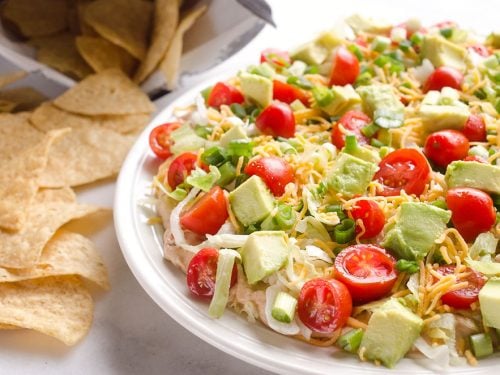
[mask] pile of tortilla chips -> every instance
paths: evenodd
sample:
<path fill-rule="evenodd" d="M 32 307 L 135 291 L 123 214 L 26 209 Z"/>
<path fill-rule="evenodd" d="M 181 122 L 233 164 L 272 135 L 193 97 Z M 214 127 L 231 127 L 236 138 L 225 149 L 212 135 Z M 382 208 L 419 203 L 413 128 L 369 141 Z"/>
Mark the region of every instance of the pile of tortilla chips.
<path fill-rule="evenodd" d="M 143 82 L 156 70 L 162 71 L 168 90 L 174 89 L 177 82 L 183 35 L 206 9 L 205 5 L 181 9 L 182 0 L 93 0 L 4 0 L 1 11 L 1 17 L 4 27 L 17 37 L 26 40 L 36 48 L 39 61 L 79 81 L 94 72 L 101 72 L 108 69 L 119 69 L 139 84 Z"/>
<path fill-rule="evenodd" d="M 55 337 L 68 345 L 76 344 L 90 330 L 93 314 L 93 302 L 88 287 L 94 285 L 106 290 L 109 286 L 107 270 L 94 244 L 81 233 L 83 228 L 87 234 L 90 222 L 96 223 L 96 215 L 102 215 L 104 210 L 96 206 L 79 203 L 72 188 L 116 175 L 129 148 L 137 135 L 148 122 L 154 107 L 145 94 L 126 76 L 119 70 L 111 69 L 89 76 L 52 102 L 44 102 L 31 112 L 0 113 L 0 198 L 0 329 L 27 328 Z M 0 83 L 8 83 L 19 77 L 19 72 L 11 76 L 0 76 Z M 78 218 L 81 225 L 74 224 Z"/>

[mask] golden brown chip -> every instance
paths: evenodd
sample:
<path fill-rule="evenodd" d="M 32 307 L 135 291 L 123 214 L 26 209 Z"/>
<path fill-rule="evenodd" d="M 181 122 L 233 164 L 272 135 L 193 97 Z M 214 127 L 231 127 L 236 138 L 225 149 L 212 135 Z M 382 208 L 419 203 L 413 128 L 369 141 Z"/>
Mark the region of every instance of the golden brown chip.
<path fill-rule="evenodd" d="M 100 72 L 109 69 L 119 69 L 129 76 L 133 73 L 137 65 L 137 60 L 124 49 L 100 37 L 81 36 L 76 38 L 76 43 L 78 51 L 88 64 L 92 67 L 95 72 Z"/>
<path fill-rule="evenodd" d="M 74 113 L 86 115 L 121 115 L 147 113 L 151 113 L 155 110 L 153 105 L 145 93 L 144 93 L 127 77 L 119 70 L 112 69 L 95 74 L 88 77 L 67 91 L 59 97 L 55 99 L 54 104 L 61 109 Z"/>
<path fill-rule="evenodd" d="M 20 88 L 6 89 L 0 91 L 0 101 L 10 101 L 14 103 L 14 107 L 13 110 L 17 112 L 22 111 L 28 111 L 33 109 L 39 106 L 43 102 L 47 100 L 45 96 L 37 90 L 30 87 L 18 87 Z"/>
<path fill-rule="evenodd" d="M 25 71 L 14 71 L 14 72 L 3 74 L 0 75 L 0 88 L 2 88 L 25 77 L 28 75 Z"/>
<path fill-rule="evenodd" d="M 34 330 L 55 337 L 67 345 L 74 345 L 86 335 L 90 328 L 93 317 L 93 301 L 88 291 L 77 277 L 67 276 L 65 277 L 49 277 L 14 283 L 0 283 L 0 323 Z"/>
<path fill-rule="evenodd" d="M 26 149 L 21 153 L 9 159 L 2 163 L 2 172 L 0 175 L 0 208 L 0 228 L 20 233 L 25 224 L 29 209 L 37 190 L 39 186 L 39 178 L 47 165 L 49 157 L 49 152 L 55 141 L 66 133 L 66 130 L 53 130 L 45 135 L 40 141 L 32 147 Z"/>
<path fill-rule="evenodd" d="M 30 122 L 38 129 L 44 132 L 59 128 L 68 127 L 75 129 L 96 126 L 114 131 L 123 134 L 137 133 L 143 129 L 148 123 L 150 119 L 150 115 L 146 114 L 126 115 L 112 115 L 90 116 L 80 115 L 64 111 L 58 108 L 51 103 L 47 102 L 38 107 L 30 116 Z M 0 115 L 0 135 L 1 133 L 1 117 Z M 0 144 L 2 143 L 0 138 Z"/>
<path fill-rule="evenodd" d="M 0 324 L 0 329 L 3 330 L 14 330 L 19 329 L 21 328 L 14 325 L 6 324 Z"/>
<path fill-rule="evenodd" d="M 67 25 L 67 16 L 68 8 L 66 0 L 6 0 L 4 4 L 2 15 L 5 20 L 12 22 L 25 37 L 34 37 L 51 35 L 66 29 Z"/>
<path fill-rule="evenodd" d="M 182 43 L 184 34 L 206 10 L 208 6 L 204 5 L 192 9 L 186 14 L 185 14 L 181 20 L 173 38 L 169 46 L 166 54 L 160 64 L 160 70 L 164 76 L 166 84 L 168 90 L 172 90 L 176 88 L 179 74 L 179 69 L 182 50 Z"/>
<path fill-rule="evenodd" d="M 77 14 L 79 22 L 80 31 L 81 35 L 88 36 L 98 36 L 99 34 L 89 25 L 87 23 L 84 18 L 85 11 L 89 4 L 93 2 L 93 0 L 76 0 L 77 4 Z"/>
<path fill-rule="evenodd" d="M 25 224 L 18 232 L 11 232 L 0 229 L 0 266 L 7 268 L 29 268 L 34 266 L 38 263 L 41 254 L 44 247 L 59 227 L 70 221 L 90 214 L 99 210 L 98 207 L 68 201 L 68 193 L 67 189 L 60 189 L 59 193 L 50 190 L 50 194 L 45 192 L 37 194 L 27 213 Z"/>
<path fill-rule="evenodd" d="M 104 38 L 128 51 L 133 56 L 140 60 L 144 59 L 147 49 L 152 21 L 153 3 L 141 0 L 97 0 L 87 6 L 85 10 L 84 17 L 85 22 Z"/>
<path fill-rule="evenodd" d="M 51 239 L 45 247 L 39 261 L 34 267 L 26 269 L 12 269 L 0 268 L 0 282 L 16 282 L 50 276 L 76 275 L 84 278 L 98 285 L 106 290 L 109 289 L 109 283 L 107 271 L 101 257 L 92 241 L 79 234 L 60 230 Z"/>
<path fill-rule="evenodd" d="M 4 99 L 0 99 L 0 113 L 4 114 L 5 113 L 9 113 L 13 112 L 16 106 L 16 103 L 12 101 Z"/>
<path fill-rule="evenodd" d="M 151 40 L 146 56 L 135 75 L 134 80 L 137 84 L 143 82 L 153 71 L 157 67 L 161 60 L 165 55 L 173 37 L 178 23 L 179 13 L 179 5 L 178 0 L 157 0 L 155 4 L 154 23 Z"/>
<path fill-rule="evenodd" d="M 49 66 L 75 79 L 81 79 L 92 73 L 92 69 L 79 54 L 77 48 L 76 48 L 75 37 L 69 33 L 65 33 L 51 36 L 33 39 L 29 42 L 37 48 L 36 57 L 40 62 Z"/>
<path fill-rule="evenodd" d="M 111 130 L 93 126 L 82 128 L 75 128 L 60 141 L 52 147 L 49 154 L 46 168 L 41 172 L 38 182 L 40 187 L 49 187 L 78 186 L 116 175 L 121 167 L 123 161 L 135 139 L 135 135 L 122 135 Z"/>
<path fill-rule="evenodd" d="M 37 143 L 41 141 L 44 136 L 43 133 L 32 126 L 29 121 L 30 113 L 19 113 L 17 114 L 0 114 L 0 163 L 3 164 L 7 159 L 11 159 L 18 156 L 28 148 L 32 147 Z"/>

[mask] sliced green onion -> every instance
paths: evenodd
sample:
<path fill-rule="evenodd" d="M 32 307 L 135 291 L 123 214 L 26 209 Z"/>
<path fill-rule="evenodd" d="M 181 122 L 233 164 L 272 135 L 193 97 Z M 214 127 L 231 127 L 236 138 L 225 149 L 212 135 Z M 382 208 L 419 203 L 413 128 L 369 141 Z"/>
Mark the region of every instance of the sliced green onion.
<path fill-rule="evenodd" d="M 399 47 L 403 52 L 407 52 L 412 48 L 412 44 L 411 41 L 407 40 L 404 40 L 399 43 Z"/>
<path fill-rule="evenodd" d="M 297 304 L 297 299 L 285 292 L 279 292 L 274 302 L 271 312 L 272 317 L 277 320 L 284 323 L 290 323 L 294 318 L 296 308 Z"/>
<path fill-rule="evenodd" d="M 482 88 L 480 88 L 473 93 L 477 98 L 481 100 L 485 100 L 487 97 L 486 93 L 485 92 Z"/>
<path fill-rule="evenodd" d="M 347 217 L 342 208 L 342 205 L 340 204 L 330 204 L 325 207 L 325 211 L 328 212 L 335 212 L 341 221 Z"/>
<path fill-rule="evenodd" d="M 236 175 L 236 170 L 234 166 L 233 166 L 231 162 L 226 162 L 219 167 L 219 171 L 221 175 L 221 176 L 216 183 L 217 185 L 222 186 L 222 187 L 227 185 L 233 181 L 235 179 Z"/>
<path fill-rule="evenodd" d="M 453 34 L 453 28 L 444 28 L 439 31 L 442 36 L 447 39 L 451 38 Z"/>
<path fill-rule="evenodd" d="M 274 217 L 274 219 L 280 229 L 285 230 L 292 228 L 296 220 L 295 212 L 291 206 L 284 204 L 279 203 L 277 213 Z"/>
<path fill-rule="evenodd" d="M 360 61 L 362 61 L 364 56 L 363 55 L 363 54 L 358 46 L 354 44 L 352 44 L 347 47 L 349 51 L 353 53 L 357 58 Z"/>
<path fill-rule="evenodd" d="M 374 138 L 372 138 L 370 142 L 370 144 L 374 147 L 380 148 L 386 146 L 388 146 L 379 140 Z"/>
<path fill-rule="evenodd" d="M 214 318 L 218 318 L 223 315 L 229 296 L 229 292 L 232 274 L 235 258 L 241 257 L 237 251 L 228 249 L 220 249 L 218 257 L 214 292 L 208 311 L 210 317 Z"/>
<path fill-rule="evenodd" d="M 218 146 L 213 146 L 204 151 L 201 155 L 201 160 L 204 164 L 209 165 L 213 165 L 218 166 L 224 163 L 227 159 L 227 155 L 226 151 L 222 148 Z"/>
<path fill-rule="evenodd" d="M 391 39 L 387 37 L 381 36 L 376 36 L 373 41 L 371 47 L 374 51 L 380 52 L 380 53 L 385 51 L 390 45 L 391 43 Z"/>
<path fill-rule="evenodd" d="M 380 127 L 379 127 L 373 123 L 371 123 L 361 128 L 361 133 L 367 137 L 370 138 L 374 136 L 380 129 Z"/>
<path fill-rule="evenodd" d="M 233 114 L 238 117 L 242 119 L 246 117 L 247 115 L 245 108 L 240 104 L 238 103 L 234 103 L 230 105 L 230 108 Z"/>
<path fill-rule="evenodd" d="M 345 143 L 344 150 L 346 153 L 351 153 L 355 152 L 358 147 L 356 136 L 351 134 L 352 135 L 346 135 L 345 139 Z"/>
<path fill-rule="evenodd" d="M 187 196 L 187 192 L 185 189 L 178 187 L 176 187 L 176 189 L 170 192 L 167 192 L 167 195 L 173 199 L 177 201 L 181 201 Z"/>
<path fill-rule="evenodd" d="M 355 222 L 351 219 L 347 218 L 343 220 L 342 219 L 341 223 L 336 226 L 334 230 L 334 237 L 336 242 L 340 244 L 344 244 L 349 242 L 353 240 L 355 236 Z"/>
<path fill-rule="evenodd" d="M 198 124 L 194 126 L 194 131 L 196 134 L 197 135 L 202 138 L 207 139 L 210 134 L 212 134 L 213 128 L 206 125 L 200 125 Z"/>
<path fill-rule="evenodd" d="M 356 88 L 358 86 L 368 85 L 370 84 L 373 77 L 373 75 L 368 71 L 366 71 L 362 73 L 356 78 L 355 84 Z"/>
<path fill-rule="evenodd" d="M 405 272 L 409 274 L 412 274 L 418 272 L 419 268 L 419 264 L 415 261 L 411 261 L 403 259 L 401 259 L 396 262 L 396 269 L 401 272 Z"/>
<path fill-rule="evenodd" d="M 424 37 L 420 32 L 414 32 L 410 38 L 411 43 L 414 45 L 418 45 L 418 46 L 422 44 Z"/>
<path fill-rule="evenodd" d="M 308 90 L 313 88 L 313 86 L 310 81 L 305 78 L 306 77 L 298 76 L 291 76 L 287 78 L 287 83 L 290 84 L 297 86 L 303 89 L 307 89 Z"/>
<path fill-rule="evenodd" d="M 244 173 L 238 175 L 235 180 L 235 187 L 237 187 L 247 180 L 250 176 Z"/>
<path fill-rule="evenodd" d="M 430 203 L 432 205 L 439 208 L 446 210 L 448 209 L 446 202 L 442 199 L 438 199 Z"/>
<path fill-rule="evenodd" d="M 356 353 L 358 350 L 362 340 L 364 332 L 361 328 L 351 330 L 343 335 L 339 337 L 338 342 L 337 340 L 339 346 L 346 351 L 352 353 Z"/>
<path fill-rule="evenodd" d="M 307 67 L 304 74 L 315 74 L 319 73 L 319 67 L 316 65 L 311 65 Z"/>
<path fill-rule="evenodd" d="M 314 86 L 312 90 L 312 93 L 315 100 L 320 107 L 325 107 L 332 103 L 334 99 L 334 95 L 331 90 L 325 87 L 318 86 Z"/>
<path fill-rule="evenodd" d="M 213 86 L 209 86 L 201 91 L 201 94 L 205 101 L 206 102 L 207 102 L 211 92 L 213 88 Z"/>
<path fill-rule="evenodd" d="M 228 144 L 227 151 L 228 155 L 238 157 L 242 156 L 250 158 L 252 155 L 253 144 L 249 140 L 243 139 L 236 139 L 238 140 L 234 140 L 230 141 L 229 146 Z"/>
<path fill-rule="evenodd" d="M 479 333 L 470 336 L 470 342 L 472 350 L 474 354 L 477 358 L 485 357 L 491 355 L 493 352 L 493 346 L 491 336 L 487 333 Z"/>

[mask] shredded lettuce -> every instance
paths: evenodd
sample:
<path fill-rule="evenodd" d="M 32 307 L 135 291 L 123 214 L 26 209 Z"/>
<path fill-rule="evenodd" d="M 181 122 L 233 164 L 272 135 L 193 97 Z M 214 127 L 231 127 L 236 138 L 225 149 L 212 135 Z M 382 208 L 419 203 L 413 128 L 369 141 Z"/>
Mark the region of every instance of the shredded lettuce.
<path fill-rule="evenodd" d="M 330 237 L 328 232 L 322 223 L 317 219 L 311 216 L 307 216 L 298 222 L 295 229 L 299 232 L 305 234 L 309 238 L 318 239 L 322 241 L 330 241 Z"/>
<path fill-rule="evenodd" d="M 197 167 L 186 179 L 186 183 L 194 187 L 207 192 L 209 191 L 221 176 L 221 175 L 217 167 L 210 165 L 208 173 L 202 169 Z"/>
<path fill-rule="evenodd" d="M 336 212 L 318 212 L 319 207 L 320 203 L 318 197 L 319 194 L 314 195 L 309 189 L 305 188 L 303 190 L 303 195 L 305 198 L 307 203 L 308 209 L 312 216 L 319 221 L 324 224 L 334 226 L 340 223 L 340 219 Z M 328 239 L 322 239 L 329 242 L 330 238 L 328 235 Z"/>
<path fill-rule="evenodd" d="M 496 253 L 498 243 L 498 239 L 490 232 L 485 232 L 478 235 L 472 246 L 470 247 L 469 252 L 471 258 L 474 259 L 477 257 L 487 255 L 487 254 L 491 255 Z"/>
<path fill-rule="evenodd" d="M 209 315 L 213 318 L 218 318 L 222 316 L 226 307 L 228 300 L 233 268 L 235 259 L 241 260 L 241 256 L 237 251 L 229 249 L 220 249 L 219 252 L 217 265 L 216 278 L 214 293 L 208 311 Z"/>

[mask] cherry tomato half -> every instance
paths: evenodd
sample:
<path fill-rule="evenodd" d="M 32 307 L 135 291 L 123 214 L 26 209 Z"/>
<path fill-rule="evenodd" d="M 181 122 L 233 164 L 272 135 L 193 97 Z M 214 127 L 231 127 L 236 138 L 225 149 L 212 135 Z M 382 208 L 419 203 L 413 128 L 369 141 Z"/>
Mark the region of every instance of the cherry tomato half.
<path fill-rule="evenodd" d="M 434 70 L 428 78 L 424 85 L 424 92 L 432 90 L 442 91 L 440 90 L 444 87 L 450 87 L 460 91 L 463 80 L 463 74 L 455 68 L 443 66 Z"/>
<path fill-rule="evenodd" d="M 483 57 L 487 57 L 490 55 L 490 51 L 489 50 L 485 45 L 478 43 L 476 44 L 474 44 L 467 47 L 468 49 L 473 51 L 479 55 Z"/>
<path fill-rule="evenodd" d="M 399 195 L 402 189 L 408 194 L 414 194 L 418 196 L 423 193 L 425 186 L 429 181 L 431 176 L 431 169 L 425 157 L 417 149 L 402 148 L 388 154 L 379 164 L 379 169 L 376 173 L 373 179 L 380 182 L 383 186 L 383 190 L 378 194 L 382 196 L 390 196 Z"/>
<path fill-rule="evenodd" d="M 273 80 L 273 99 L 289 104 L 296 100 L 300 100 L 304 105 L 309 106 L 309 95 L 303 90 L 297 87 L 290 84 L 285 83 L 278 80 Z"/>
<path fill-rule="evenodd" d="M 332 66 L 330 74 L 330 85 L 338 85 L 343 86 L 349 84 L 353 84 L 358 76 L 360 71 L 359 62 L 356 56 L 345 47 L 341 46 L 337 48 L 334 54 L 332 62 Z"/>
<path fill-rule="evenodd" d="M 300 291 L 297 308 L 299 319 L 309 328 L 316 333 L 330 334 L 343 327 L 346 323 L 352 311 L 352 300 L 348 290 L 345 285 L 338 281 L 333 279 L 329 280 L 319 278 L 310 280 L 305 283 Z"/>
<path fill-rule="evenodd" d="M 356 201 L 355 205 L 351 208 L 350 212 L 354 220 L 362 220 L 365 231 L 361 238 L 364 239 L 373 237 L 379 234 L 382 230 L 384 226 L 385 222 L 385 217 L 383 212 L 379 205 L 375 201 L 367 199 L 361 199 Z M 361 229 L 358 225 L 356 228 L 356 233 L 360 233 Z"/>
<path fill-rule="evenodd" d="M 378 299 L 389 293 L 397 278 L 397 273 L 395 269 L 395 259 L 382 248 L 377 246 L 361 244 L 348 247 L 340 252 L 335 259 L 334 265 L 336 278 L 346 285 L 354 302 L 367 302 Z"/>
<path fill-rule="evenodd" d="M 345 139 L 346 135 L 355 135 L 358 142 L 358 144 L 365 144 L 369 142 L 369 139 L 361 133 L 361 129 L 370 123 L 371 119 L 367 115 L 360 111 L 354 110 L 346 112 L 332 128 L 331 139 L 332 143 L 339 149 L 343 148 L 345 145 Z M 340 126 L 340 124 L 343 128 L 343 131 Z"/>
<path fill-rule="evenodd" d="M 198 157 L 196 153 L 192 152 L 185 152 L 176 157 L 169 166 L 167 174 L 168 183 L 173 191 L 179 184 L 183 183 L 185 179 L 196 167 L 197 159 Z"/>
<path fill-rule="evenodd" d="M 452 188 L 447 191 L 446 200 L 448 208 L 452 213 L 451 221 L 455 227 L 466 241 L 472 241 L 476 238 L 478 234 L 488 231 L 495 224 L 496 218 L 495 209 L 491 197 L 483 191 L 477 189 L 464 187 L 462 188 Z"/>
<path fill-rule="evenodd" d="M 471 304 L 477 301 L 479 292 L 484 285 L 486 281 L 484 276 L 470 268 L 466 268 L 467 276 L 458 279 L 457 282 L 468 281 L 468 287 L 445 293 L 441 298 L 442 302 L 454 308 L 461 309 L 469 309 Z M 438 273 L 445 275 L 453 274 L 455 271 L 455 266 L 450 265 L 446 266 L 442 266 L 437 269 Z"/>
<path fill-rule="evenodd" d="M 172 144 L 170 139 L 170 135 L 174 130 L 178 129 L 182 124 L 176 122 L 174 123 L 166 123 L 158 126 L 154 128 L 151 132 L 149 136 L 149 143 L 150 147 L 157 157 L 165 159 L 172 155 L 170 148 Z"/>
<path fill-rule="evenodd" d="M 188 265 L 187 274 L 187 284 L 190 291 L 196 296 L 206 298 L 210 298 L 214 295 L 216 277 L 217 265 L 219 255 L 217 249 L 213 248 L 203 248 L 195 254 Z M 237 282 L 237 268 L 235 263 L 232 272 L 230 285 L 231 287 Z"/>
<path fill-rule="evenodd" d="M 469 117 L 462 130 L 462 132 L 469 141 L 474 142 L 474 141 L 481 142 L 486 141 L 486 126 L 482 117 L 478 115 L 473 114 L 469 116 Z"/>
<path fill-rule="evenodd" d="M 290 65 L 291 61 L 290 57 L 287 51 L 285 51 L 273 48 L 268 48 L 261 52 L 260 62 L 262 63 L 266 62 L 276 66 L 285 67 Z"/>
<path fill-rule="evenodd" d="M 468 155 L 469 147 L 469 141 L 465 135 L 458 131 L 449 129 L 450 130 L 443 130 L 430 134 L 426 139 L 424 147 L 424 154 L 439 167 L 445 167 L 453 161 L 463 159 Z"/>
<path fill-rule="evenodd" d="M 292 138 L 295 133 L 295 119 L 293 113 L 289 105 L 283 102 L 275 101 L 265 108 L 258 116 L 255 122 L 256 126 L 262 133 L 276 137 Z"/>
<path fill-rule="evenodd" d="M 214 186 L 210 191 L 197 200 L 191 208 L 180 217 L 180 222 L 183 228 L 184 228 L 201 235 L 210 234 L 215 234 L 225 222 L 228 217 L 227 205 L 226 198 L 222 189 L 218 186 Z"/>
<path fill-rule="evenodd" d="M 218 108 L 222 105 L 230 105 L 234 103 L 240 104 L 244 102 L 244 97 L 242 93 L 235 87 L 230 85 L 223 82 L 218 82 L 212 89 L 208 97 L 207 102 L 209 106 Z"/>
<path fill-rule="evenodd" d="M 271 191 L 276 196 L 280 196 L 284 193 L 286 184 L 294 181 L 294 172 L 291 166 L 283 159 L 279 157 L 261 157 L 263 158 L 253 160 L 246 166 L 244 172 L 249 175 L 257 175 L 263 180 Z"/>

